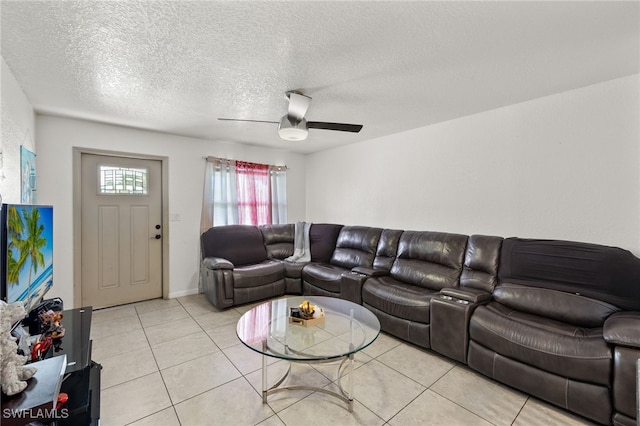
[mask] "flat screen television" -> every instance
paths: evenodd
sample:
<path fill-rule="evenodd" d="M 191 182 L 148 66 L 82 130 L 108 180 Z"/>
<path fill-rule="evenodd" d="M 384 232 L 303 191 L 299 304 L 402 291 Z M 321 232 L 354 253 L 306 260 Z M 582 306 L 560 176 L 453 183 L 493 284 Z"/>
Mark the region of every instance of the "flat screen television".
<path fill-rule="evenodd" d="M 23 303 L 27 312 L 34 306 L 43 299 L 44 295 L 53 285 L 53 206 L 10 204 L 3 204 L 0 216 L 0 284 L 1 298 L 8 303 L 19 301 Z"/>

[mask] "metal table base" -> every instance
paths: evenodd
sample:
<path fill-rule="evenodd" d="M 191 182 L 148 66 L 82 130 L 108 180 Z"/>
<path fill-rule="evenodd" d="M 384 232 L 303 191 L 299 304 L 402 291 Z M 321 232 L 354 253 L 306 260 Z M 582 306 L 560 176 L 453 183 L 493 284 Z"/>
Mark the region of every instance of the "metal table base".
<path fill-rule="evenodd" d="M 284 391 L 295 390 L 303 390 L 319 392 L 335 397 L 346 403 L 349 412 L 353 413 L 353 383 L 354 353 L 340 358 L 324 360 L 301 360 L 297 361 L 289 360 L 289 365 L 284 375 L 271 387 L 267 389 L 268 377 L 268 368 L 267 357 L 263 352 L 262 359 L 262 395 L 263 403 L 267 404 L 267 399 L 268 395 Z M 337 382 L 340 392 L 335 392 L 327 389 L 306 385 L 293 385 L 281 386 L 284 381 L 289 377 L 291 370 L 291 363 L 295 362 L 309 364 L 320 364 L 336 362 L 341 359 L 337 374 Z M 345 368 L 348 368 L 348 388 L 346 391 L 342 385 L 342 376 Z M 267 350 L 266 341 L 264 343 L 264 352 Z"/>

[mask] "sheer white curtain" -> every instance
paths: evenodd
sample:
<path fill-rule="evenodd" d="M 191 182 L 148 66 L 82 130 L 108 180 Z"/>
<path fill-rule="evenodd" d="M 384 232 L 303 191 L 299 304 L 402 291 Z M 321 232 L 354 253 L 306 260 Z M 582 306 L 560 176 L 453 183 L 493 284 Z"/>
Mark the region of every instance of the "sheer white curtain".
<path fill-rule="evenodd" d="M 273 224 L 287 224 L 287 207 L 286 184 L 286 166 L 270 166 L 271 203 L 272 211 L 271 217 Z"/>
<path fill-rule="evenodd" d="M 201 217 L 201 233 L 214 226 L 237 224 L 266 223 L 265 220 L 273 224 L 287 224 L 286 166 L 269 166 L 223 159 L 212 157 L 207 157 L 203 193 L 203 201 Z M 265 204 L 264 200 L 257 201 L 256 189 L 251 189 L 254 185 L 247 184 L 247 180 L 258 179 L 252 172 L 257 166 L 261 166 L 268 170 L 268 180 L 261 186 L 269 189 L 271 205 L 271 217 L 269 221 L 268 213 L 260 215 L 268 218 L 264 220 L 252 221 L 245 218 L 246 215 L 239 214 L 240 207 L 248 203 L 257 204 Z M 242 180 L 239 180 L 239 173 L 242 173 Z M 250 206 L 256 208 L 261 206 Z"/>
<path fill-rule="evenodd" d="M 205 176 L 201 222 L 201 233 L 213 226 L 238 224 L 238 207 L 235 160 L 225 160 L 212 157 L 208 157 L 205 168 Z"/>
<path fill-rule="evenodd" d="M 271 166 L 240 162 L 212 157 L 207 157 L 205 168 L 205 178 L 203 190 L 203 201 L 201 213 L 201 234 L 213 226 L 240 224 L 252 215 L 240 215 L 240 206 L 249 203 L 256 204 L 250 207 L 257 209 L 262 204 L 268 205 L 269 198 L 257 200 L 257 194 L 253 184 L 247 180 L 256 179 L 255 173 L 249 173 L 256 166 L 262 166 L 268 174 L 268 179 L 261 183 L 263 187 L 267 187 L 270 193 L 271 209 L 270 223 L 277 224 L 287 224 L 286 171 L 286 166 Z M 199 292 L 203 292 L 202 276 L 199 280 Z M 241 167 L 242 179 L 238 177 L 238 163 Z M 265 222 L 257 219 L 243 224 Z M 268 213 L 262 212 L 265 220 L 269 222 Z M 238 201 L 241 194 L 243 199 Z"/>

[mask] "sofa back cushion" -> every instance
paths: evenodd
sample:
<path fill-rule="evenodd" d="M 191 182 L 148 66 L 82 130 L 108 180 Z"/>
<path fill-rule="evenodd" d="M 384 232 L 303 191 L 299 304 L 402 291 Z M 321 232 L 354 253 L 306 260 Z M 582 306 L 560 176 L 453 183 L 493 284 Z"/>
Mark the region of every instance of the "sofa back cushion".
<path fill-rule="evenodd" d="M 467 241 L 467 235 L 431 232 L 404 231 L 400 238 L 397 255 L 390 272 L 392 277 L 404 282 L 434 290 L 438 290 L 448 287 L 458 287 Z"/>
<path fill-rule="evenodd" d="M 488 292 L 492 292 L 498 281 L 498 271 L 500 256 L 500 251 L 503 239 L 502 237 L 479 235 L 473 235 L 469 237 L 465 253 L 464 265 L 460 279 L 460 287 L 472 288 Z"/>
<path fill-rule="evenodd" d="M 494 289 L 493 296 L 496 301 L 512 309 L 552 319 L 582 327 L 591 328 L 602 327 L 606 318 L 620 310 L 615 306 L 602 301 L 575 294 L 550 289 L 513 284 L 500 284 Z"/>
<path fill-rule="evenodd" d="M 213 227 L 201 234 L 201 246 L 203 258 L 210 257 L 217 257 L 227 259 L 236 266 L 240 266 L 259 263 L 267 259 L 267 252 L 264 245 L 262 233 L 257 227 L 249 225 L 229 225 Z"/>
<path fill-rule="evenodd" d="M 400 238 L 403 232 L 402 230 L 398 230 L 384 229 L 381 234 L 373 264 L 373 267 L 379 269 L 390 270 L 397 255 L 398 246 Z"/>
<path fill-rule="evenodd" d="M 320 223 L 312 223 L 309 232 L 311 261 L 316 262 L 323 262 L 327 263 L 330 261 L 336 246 L 336 242 L 339 232 L 344 225 Z"/>
<path fill-rule="evenodd" d="M 568 241 L 509 238 L 504 240 L 502 247 L 498 282 L 550 289 L 581 295 L 593 299 L 604 301 L 620 308 L 631 310 L 640 310 L 640 260 L 628 251 L 615 247 Z"/>
<path fill-rule="evenodd" d="M 272 224 L 270 225 L 263 225 L 259 227 L 263 237 L 263 241 L 269 258 L 284 259 L 293 255 L 294 249 L 294 242 L 295 224 Z"/>
<path fill-rule="evenodd" d="M 331 258 L 330 263 L 334 265 L 349 269 L 359 266 L 372 267 L 378 244 L 382 230 L 381 228 L 375 228 L 359 226 L 344 226 L 340 231 L 336 243 L 336 247 Z"/>

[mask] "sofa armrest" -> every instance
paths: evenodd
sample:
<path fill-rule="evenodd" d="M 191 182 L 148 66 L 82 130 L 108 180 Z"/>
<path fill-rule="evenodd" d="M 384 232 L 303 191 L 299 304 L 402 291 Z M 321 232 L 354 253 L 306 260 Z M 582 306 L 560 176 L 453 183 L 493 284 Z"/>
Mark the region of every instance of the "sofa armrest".
<path fill-rule="evenodd" d="M 364 283 L 370 276 L 360 272 L 356 272 L 355 270 L 360 268 L 355 268 L 353 270 L 342 273 L 341 282 L 341 289 L 340 298 L 353 302 L 362 305 L 362 287 Z"/>
<path fill-rule="evenodd" d="M 364 283 L 368 278 L 389 275 L 389 272 L 383 269 L 359 266 L 353 268 L 349 271 L 342 274 L 341 292 L 340 297 L 343 299 L 351 301 L 357 304 L 362 304 L 362 287 Z"/>
<path fill-rule="evenodd" d="M 219 309 L 224 309 L 233 305 L 234 287 L 234 279 L 233 274 L 234 264 L 227 259 L 216 257 L 207 257 L 201 262 L 200 276 L 205 294 L 208 300 Z"/>
<path fill-rule="evenodd" d="M 202 262 L 202 267 L 209 269 L 215 270 L 220 269 L 226 269 L 233 270 L 235 265 L 228 260 L 223 258 L 215 257 L 206 257 Z"/>
<path fill-rule="evenodd" d="M 358 267 L 354 267 L 351 271 L 352 272 L 360 274 L 365 275 L 368 277 L 377 277 L 382 276 L 389 275 L 389 272 L 383 269 L 374 268 L 359 266 Z"/>
<path fill-rule="evenodd" d="M 603 336 L 606 342 L 613 344 L 640 348 L 640 312 L 632 311 L 622 311 L 614 314 L 607 318 L 604 324 L 603 331 Z"/>
<path fill-rule="evenodd" d="M 466 364 L 469 350 L 469 325 L 471 316 L 477 307 L 486 303 L 491 300 L 491 294 L 483 290 L 472 288 L 445 288 L 441 290 L 439 295 L 431 299 L 430 306 L 430 345 L 432 350 L 455 360 Z"/>
<path fill-rule="evenodd" d="M 491 294 L 483 290 L 478 289 L 474 288 L 445 288 L 440 291 L 441 295 L 455 299 L 463 300 L 467 301 L 471 303 L 480 303 L 488 301 L 491 299 Z"/>

